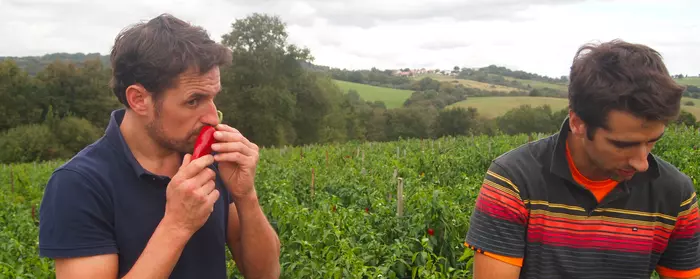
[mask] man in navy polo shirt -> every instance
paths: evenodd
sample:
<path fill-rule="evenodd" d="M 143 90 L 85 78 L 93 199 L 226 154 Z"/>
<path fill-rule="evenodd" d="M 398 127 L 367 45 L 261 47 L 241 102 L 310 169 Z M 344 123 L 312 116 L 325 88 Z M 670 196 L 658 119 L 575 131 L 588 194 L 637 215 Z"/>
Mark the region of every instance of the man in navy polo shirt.
<path fill-rule="evenodd" d="M 52 174 L 45 191 L 40 211 L 39 244 L 40 256 L 55 258 L 56 278 L 226 278 L 226 248 L 227 244 L 239 270 L 247 278 L 278 278 L 280 243 L 259 205 L 254 183 L 255 171 L 258 159 L 258 147 L 234 129 L 219 122 L 213 99 L 221 89 L 219 67 L 229 64 L 232 58 L 230 50 L 210 39 L 204 30 L 168 15 L 162 15 L 145 23 L 134 25 L 118 35 L 111 53 L 113 73 L 111 85 L 116 96 L 126 108 L 113 111 L 104 136 L 81 151 Z M 190 153 L 200 130 L 205 125 L 215 126 L 217 143 L 212 146 L 214 153 L 192 161 Z"/>

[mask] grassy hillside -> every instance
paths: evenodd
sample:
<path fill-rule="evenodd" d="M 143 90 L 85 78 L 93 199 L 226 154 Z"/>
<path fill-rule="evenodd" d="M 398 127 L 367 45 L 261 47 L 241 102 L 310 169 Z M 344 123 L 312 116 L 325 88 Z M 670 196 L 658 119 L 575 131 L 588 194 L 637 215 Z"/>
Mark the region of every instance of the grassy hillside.
<path fill-rule="evenodd" d="M 413 78 L 419 80 L 423 78 L 428 77 L 439 81 L 456 82 L 460 83 L 466 87 L 478 89 L 483 90 L 503 92 L 507 93 L 513 91 L 524 91 L 524 90 L 512 87 L 505 86 L 486 83 L 472 80 L 458 79 L 454 78 L 454 77 L 435 74 L 427 74 L 423 75 L 418 75 Z"/>
<path fill-rule="evenodd" d="M 687 78 L 676 79 L 677 82 L 681 84 L 688 85 L 692 85 L 700 87 L 700 77 L 685 77 Z"/>
<path fill-rule="evenodd" d="M 473 107 L 477 109 L 480 115 L 489 118 L 493 118 L 501 115 L 510 110 L 522 105 L 528 104 L 534 107 L 549 104 L 553 110 L 558 110 L 563 108 L 568 104 L 568 100 L 564 98 L 544 97 L 514 96 L 510 97 L 472 97 L 467 100 L 459 102 L 449 106 L 447 108 L 458 107 Z"/>
<path fill-rule="evenodd" d="M 567 91 L 568 89 L 567 85 L 565 84 L 560 84 L 545 82 L 544 81 L 532 80 L 521 79 L 509 77 L 504 77 L 506 80 L 510 81 L 514 80 L 523 84 L 524 85 L 529 85 L 533 88 L 537 89 L 546 88 L 551 88 L 556 90 Z"/>
<path fill-rule="evenodd" d="M 565 108 L 568 104 L 568 100 L 564 98 L 538 97 L 519 96 L 515 96 L 511 97 L 472 97 L 467 100 L 448 106 L 448 108 L 459 107 L 473 107 L 477 109 L 480 115 L 489 118 L 493 118 L 501 115 L 512 109 L 522 105 L 528 104 L 534 107 L 546 104 L 550 105 L 553 110 L 559 110 Z M 681 108 L 693 114 L 696 118 L 700 119 L 700 99 L 683 98 L 683 104 L 687 101 L 691 101 L 696 105 L 694 106 L 683 105 Z"/>
<path fill-rule="evenodd" d="M 388 108 L 394 108 L 403 106 L 404 101 L 410 97 L 413 91 L 407 90 L 402 90 L 384 87 L 380 87 L 357 83 L 347 82 L 346 81 L 334 80 L 334 81 L 343 92 L 347 93 L 351 89 L 357 90 L 362 99 L 369 101 L 383 101 Z"/>

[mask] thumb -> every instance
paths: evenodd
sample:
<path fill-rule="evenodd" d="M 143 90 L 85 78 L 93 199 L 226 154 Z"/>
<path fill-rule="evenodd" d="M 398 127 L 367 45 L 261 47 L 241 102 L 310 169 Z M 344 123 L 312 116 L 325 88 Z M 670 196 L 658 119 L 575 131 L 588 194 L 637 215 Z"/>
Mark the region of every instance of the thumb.
<path fill-rule="evenodd" d="M 189 164 L 191 160 L 192 156 L 191 154 L 187 153 L 183 158 L 183 160 L 181 164 L 180 169 L 181 169 Z"/>

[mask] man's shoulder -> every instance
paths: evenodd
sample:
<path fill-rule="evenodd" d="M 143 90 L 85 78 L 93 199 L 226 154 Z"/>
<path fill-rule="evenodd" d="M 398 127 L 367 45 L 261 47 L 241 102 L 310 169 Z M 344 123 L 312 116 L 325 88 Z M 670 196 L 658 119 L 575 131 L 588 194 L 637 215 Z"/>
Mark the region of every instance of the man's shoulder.
<path fill-rule="evenodd" d="M 62 182 L 66 182 L 77 179 L 83 182 L 88 182 L 93 183 L 101 179 L 99 178 L 108 175 L 113 166 L 117 163 L 114 150 L 103 137 L 93 143 L 85 147 L 53 171 L 50 179 L 58 179 Z"/>
<path fill-rule="evenodd" d="M 659 175 L 652 183 L 653 187 L 658 191 L 666 192 L 666 195 L 671 194 L 675 196 L 680 195 L 679 199 L 689 198 L 696 191 L 692 180 L 688 175 L 684 173 L 676 166 L 656 155 L 652 154 Z"/>
<path fill-rule="evenodd" d="M 493 160 L 493 163 L 506 170 L 519 169 L 525 168 L 529 170 L 533 170 L 549 165 L 557 142 L 557 134 L 554 134 L 541 139 L 523 144 L 500 155 Z"/>

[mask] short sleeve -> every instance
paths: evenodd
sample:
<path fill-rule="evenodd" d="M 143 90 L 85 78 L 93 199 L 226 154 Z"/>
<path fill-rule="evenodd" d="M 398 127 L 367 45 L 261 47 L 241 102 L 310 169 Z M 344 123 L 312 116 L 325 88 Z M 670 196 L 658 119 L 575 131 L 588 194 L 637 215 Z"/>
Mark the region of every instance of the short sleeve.
<path fill-rule="evenodd" d="M 39 252 L 41 257 L 58 258 L 88 256 L 102 254 L 118 253 L 114 233 L 112 204 L 106 190 L 79 173 L 68 169 L 59 169 L 53 173 L 46 186 L 39 213 Z"/>
<path fill-rule="evenodd" d="M 661 276 L 675 278 L 689 278 L 695 276 L 700 275 L 700 223 L 698 209 L 698 202 L 695 189 L 690 181 L 688 186 L 683 188 L 685 194 L 680 205 L 680 211 L 677 217 L 674 229 L 669 238 L 668 244 L 659 261 L 656 270 Z"/>
<path fill-rule="evenodd" d="M 514 265 L 522 267 L 526 241 L 525 233 L 528 216 L 528 212 L 523 201 L 519 190 L 506 171 L 494 162 L 489 168 L 482 183 L 470 221 L 470 226 L 466 238 L 465 245 L 475 251 Z"/>

